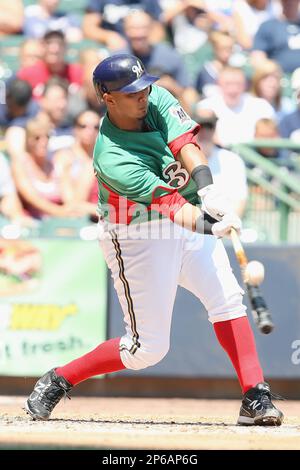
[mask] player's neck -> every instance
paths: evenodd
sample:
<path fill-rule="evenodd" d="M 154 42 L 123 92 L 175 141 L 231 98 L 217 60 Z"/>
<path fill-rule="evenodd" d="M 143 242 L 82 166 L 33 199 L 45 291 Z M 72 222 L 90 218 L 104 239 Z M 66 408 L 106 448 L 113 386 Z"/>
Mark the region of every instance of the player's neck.
<path fill-rule="evenodd" d="M 144 120 L 142 119 L 131 119 L 127 117 L 117 116 L 113 116 L 109 113 L 109 119 L 112 124 L 122 130 L 127 131 L 132 131 L 139 132 L 143 131 L 144 127 Z"/>

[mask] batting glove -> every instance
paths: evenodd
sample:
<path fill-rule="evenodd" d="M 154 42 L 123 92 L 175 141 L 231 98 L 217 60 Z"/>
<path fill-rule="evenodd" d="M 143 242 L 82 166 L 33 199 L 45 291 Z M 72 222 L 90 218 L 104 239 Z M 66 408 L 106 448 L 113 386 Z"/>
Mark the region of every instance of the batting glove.
<path fill-rule="evenodd" d="M 221 238 L 225 236 L 230 234 L 231 229 L 234 228 L 239 234 L 240 232 L 242 227 L 242 223 L 240 218 L 234 213 L 232 212 L 233 213 L 229 213 L 225 214 L 222 220 L 212 225 L 212 232 L 216 237 Z"/>
<path fill-rule="evenodd" d="M 201 209 L 215 219 L 220 221 L 226 213 L 233 213 L 233 209 L 230 203 L 221 191 L 213 184 L 212 184 L 203 188 L 198 191 L 198 195 L 200 196 L 202 204 Z"/>

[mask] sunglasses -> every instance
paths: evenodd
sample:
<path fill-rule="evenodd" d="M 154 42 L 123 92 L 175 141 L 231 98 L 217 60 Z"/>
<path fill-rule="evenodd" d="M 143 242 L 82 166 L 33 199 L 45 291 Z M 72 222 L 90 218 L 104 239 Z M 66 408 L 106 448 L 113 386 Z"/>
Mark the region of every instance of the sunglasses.
<path fill-rule="evenodd" d="M 99 129 L 99 125 L 96 125 L 92 126 L 94 125 L 83 124 L 77 123 L 76 126 L 77 127 L 81 129 L 92 128 L 93 128 L 93 129 L 98 131 Z"/>
<path fill-rule="evenodd" d="M 216 128 L 216 123 L 210 122 L 201 122 L 200 124 L 202 128 L 203 128 L 207 129 L 212 130 Z"/>

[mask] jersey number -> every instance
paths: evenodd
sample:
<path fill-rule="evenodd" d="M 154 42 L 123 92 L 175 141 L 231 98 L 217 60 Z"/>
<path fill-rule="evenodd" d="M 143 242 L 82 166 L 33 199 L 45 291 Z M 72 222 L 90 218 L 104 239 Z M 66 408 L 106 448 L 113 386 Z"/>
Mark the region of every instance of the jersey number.
<path fill-rule="evenodd" d="M 171 163 L 163 170 L 163 176 L 166 178 L 169 185 L 176 188 L 183 188 L 188 182 L 190 177 L 188 172 L 181 166 L 180 162 L 176 161 Z"/>

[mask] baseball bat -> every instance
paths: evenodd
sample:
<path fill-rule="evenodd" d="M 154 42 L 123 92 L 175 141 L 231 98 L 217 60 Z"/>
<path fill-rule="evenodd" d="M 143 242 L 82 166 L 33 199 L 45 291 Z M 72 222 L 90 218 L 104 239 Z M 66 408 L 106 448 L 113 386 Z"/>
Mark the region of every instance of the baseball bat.
<path fill-rule="evenodd" d="M 272 332 L 274 326 L 270 312 L 268 310 L 267 305 L 260 291 L 259 287 L 250 284 L 247 279 L 246 273 L 246 269 L 248 262 L 247 256 L 244 249 L 236 230 L 232 228 L 231 231 L 231 237 L 233 248 L 241 270 L 242 277 L 244 282 L 251 306 L 252 310 L 252 314 L 255 322 L 260 331 L 264 334 L 268 334 Z"/>

